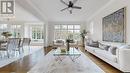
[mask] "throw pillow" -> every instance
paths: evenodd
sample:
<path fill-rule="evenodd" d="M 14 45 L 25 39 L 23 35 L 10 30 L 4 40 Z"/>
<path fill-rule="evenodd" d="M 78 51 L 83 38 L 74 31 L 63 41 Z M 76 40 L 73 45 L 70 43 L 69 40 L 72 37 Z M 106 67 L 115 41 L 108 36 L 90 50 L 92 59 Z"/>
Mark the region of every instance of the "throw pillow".
<path fill-rule="evenodd" d="M 57 40 L 56 43 L 62 43 L 62 40 Z"/>
<path fill-rule="evenodd" d="M 87 39 L 86 41 L 86 45 L 89 46 L 89 44 L 93 43 L 92 42 L 92 40 L 91 39 Z"/>
<path fill-rule="evenodd" d="M 70 43 L 75 43 L 75 41 L 74 40 L 70 40 Z"/>
<path fill-rule="evenodd" d="M 116 55 L 116 53 L 117 47 L 115 47 L 111 46 L 109 49 L 109 51 L 111 54 Z"/>
<path fill-rule="evenodd" d="M 108 51 L 108 50 L 110 46 L 102 44 L 103 43 L 99 43 L 99 47 L 100 49 Z"/>
<path fill-rule="evenodd" d="M 99 42 L 97 41 L 93 41 L 87 45 L 93 47 L 94 47 L 98 48 L 99 46 Z"/>

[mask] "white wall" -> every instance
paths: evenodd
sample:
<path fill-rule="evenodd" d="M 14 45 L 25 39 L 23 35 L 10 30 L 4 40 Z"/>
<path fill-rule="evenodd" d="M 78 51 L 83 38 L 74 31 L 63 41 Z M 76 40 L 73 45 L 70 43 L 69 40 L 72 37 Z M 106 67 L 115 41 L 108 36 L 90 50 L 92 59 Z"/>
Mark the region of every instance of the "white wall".
<path fill-rule="evenodd" d="M 126 18 L 127 20 L 126 25 L 126 34 L 127 40 L 126 38 L 127 41 L 126 42 L 130 44 L 130 37 L 129 39 L 130 35 L 130 0 L 115 0 L 110 4 L 106 5 L 106 7 L 102 7 L 104 8 L 100 10 L 102 11 L 100 11 L 94 16 L 90 19 L 89 19 L 87 23 L 88 27 L 87 29 L 91 32 L 91 35 L 92 39 L 102 41 L 102 18 L 120 9 L 124 7 L 126 7 L 127 8 L 126 13 L 127 11 Z"/>
<path fill-rule="evenodd" d="M 40 21 L 40 20 L 29 12 L 27 11 L 23 8 L 17 4 L 16 5 L 16 14 L 15 12 L 16 21 Z"/>
<path fill-rule="evenodd" d="M 34 21 L 32 22 L 36 21 L 34 22 L 40 22 L 40 20 L 32 14 L 31 13 L 27 11 L 16 3 L 15 7 L 15 11 L 14 18 L 9 20 L 9 21 L 6 20 L 6 18 L 2 18 L 4 17 L 0 16 L 0 21 L 2 22 L 29 22 Z"/>

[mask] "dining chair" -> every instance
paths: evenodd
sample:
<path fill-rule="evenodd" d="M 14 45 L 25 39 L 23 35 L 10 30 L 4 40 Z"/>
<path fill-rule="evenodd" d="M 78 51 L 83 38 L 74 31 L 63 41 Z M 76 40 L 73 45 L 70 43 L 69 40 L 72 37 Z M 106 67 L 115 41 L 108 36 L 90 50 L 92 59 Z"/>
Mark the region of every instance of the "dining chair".
<path fill-rule="evenodd" d="M 8 59 L 10 57 L 10 53 L 14 51 L 15 53 L 14 54 L 17 52 L 15 51 L 19 51 L 19 55 L 20 54 L 20 50 L 21 49 L 17 48 L 19 44 L 20 39 L 18 38 L 9 38 L 7 41 L 7 46 L 3 47 L 0 48 L 0 51 L 5 51 L 7 53 Z"/>
<path fill-rule="evenodd" d="M 31 39 L 29 38 L 23 38 L 23 40 L 21 42 L 20 49 L 21 47 L 24 53 L 24 47 L 28 47 L 30 51 L 30 47 Z"/>

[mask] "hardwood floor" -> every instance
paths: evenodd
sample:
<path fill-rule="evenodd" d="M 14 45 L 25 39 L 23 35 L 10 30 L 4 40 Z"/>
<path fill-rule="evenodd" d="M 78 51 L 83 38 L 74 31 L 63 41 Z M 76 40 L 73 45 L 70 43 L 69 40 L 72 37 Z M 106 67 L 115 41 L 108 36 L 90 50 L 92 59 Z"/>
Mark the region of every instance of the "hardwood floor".
<path fill-rule="evenodd" d="M 30 55 L 26 56 L 25 57 L 18 60 L 2 68 L 0 68 L 0 73 L 27 73 L 27 71 L 29 71 L 37 62 L 40 57 L 40 55 L 41 55 L 45 54 L 43 53 L 43 49 L 40 50 Z"/>
<path fill-rule="evenodd" d="M 30 55 L 26 56 L 23 58 L 19 59 L 19 60 L 12 63 L 2 68 L 0 68 L 0 73 L 26 73 L 36 64 L 39 59 L 41 55 L 45 54 L 43 51 L 43 49 L 40 50 Z M 94 62 L 102 69 L 107 73 L 123 73 L 118 70 L 114 68 L 108 64 L 98 58 L 87 52 L 84 52 L 86 55 L 87 56 Z M 45 52 L 49 52 L 50 51 L 51 47 L 47 48 L 49 49 L 49 51 L 46 50 Z"/>

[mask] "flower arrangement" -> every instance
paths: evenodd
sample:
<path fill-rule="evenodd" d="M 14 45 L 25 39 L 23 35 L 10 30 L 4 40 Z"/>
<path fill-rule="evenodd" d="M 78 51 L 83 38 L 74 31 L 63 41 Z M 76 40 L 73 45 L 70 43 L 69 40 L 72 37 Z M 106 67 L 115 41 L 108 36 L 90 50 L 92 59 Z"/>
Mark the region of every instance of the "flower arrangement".
<path fill-rule="evenodd" d="M 11 36 L 13 35 L 9 32 L 4 32 L 0 35 L 2 35 L 6 38 L 10 37 Z"/>
<path fill-rule="evenodd" d="M 61 48 L 61 53 L 66 53 L 66 49 L 64 47 L 62 50 Z"/>

